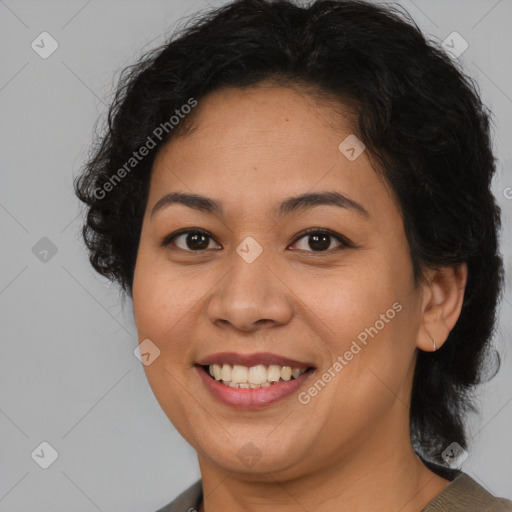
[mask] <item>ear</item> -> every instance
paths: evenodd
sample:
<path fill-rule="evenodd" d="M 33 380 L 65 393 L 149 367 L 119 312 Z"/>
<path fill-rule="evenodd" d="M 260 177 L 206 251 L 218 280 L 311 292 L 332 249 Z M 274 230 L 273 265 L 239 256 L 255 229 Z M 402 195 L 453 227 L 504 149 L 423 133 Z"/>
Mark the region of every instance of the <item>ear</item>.
<path fill-rule="evenodd" d="M 444 344 L 460 315 L 467 281 L 467 266 L 465 262 L 460 264 L 427 270 L 426 280 L 423 285 L 422 324 L 418 332 L 417 343 L 418 348 L 425 351 L 434 351 L 434 339 L 438 350 Z"/>

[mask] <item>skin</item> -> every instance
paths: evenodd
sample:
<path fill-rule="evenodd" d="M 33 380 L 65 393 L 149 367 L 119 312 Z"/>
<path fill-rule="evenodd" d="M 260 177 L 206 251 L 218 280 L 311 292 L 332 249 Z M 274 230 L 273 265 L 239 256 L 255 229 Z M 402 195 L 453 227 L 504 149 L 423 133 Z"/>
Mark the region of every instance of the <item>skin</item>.
<path fill-rule="evenodd" d="M 467 270 L 465 265 L 426 271 L 426 280 L 416 286 L 402 219 L 389 188 L 373 167 L 366 150 L 354 161 L 349 161 L 337 147 L 354 130 L 348 108 L 346 116 L 333 116 L 333 105 L 296 89 L 260 84 L 243 90 L 232 88 L 219 90 L 202 99 L 196 108 L 191 132 L 173 139 L 156 155 L 133 282 L 133 307 L 140 341 L 148 338 L 161 350 L 159 358 L 144 368 L 151 387 L 165 413 L 198 454 L 205 498 L 200 510 L 261 511 L 274 510 L 357 511 L 421 511 L 449 482 L 428 470 L 412 450 L 409 427 L 409 407 L 414 366 L 418 350 L 433 351 L 433 337 L 439 350 L 460 315 Z M 201 358 L 217 352 L 270 352 L 312 364 L 318 370 L 299 391 L 307 390 L 348 349 L 359 333 L 371 326 L 397 302 L 403 307 L 306 406 L 300 403 L 296 393 L 260 410 L 241 410 L 215 401 L 193 366 Z M 276 219 L 271 210 L 288 196 L 335 190 L 360 203 L 369 212 L 367 217 L 353 210 L 325 204 Z M 224 215 L 202 212 L 177 203 L 150 214 L 156 202 L 166 194 L 177 191 L 204 195 L 222 202 Z M 181 228 L 201 228 L 211 234 L 207 251 L 198 252 L 186 244 L 186 234 L 164 248 L 158 244 L 168 235 Z M 328 229 L 349 239 L 355 247 L 344 247 L 333 237 L 327 250 L 315 251 L 308 234 L 297 240 L 298 233 L 310 227 Z M 250 265 L 235 250 L 250 235 L 264 250 Z M 249 441 L 255 445 L 261 458 L 250 468 L 236 455 Z"/>

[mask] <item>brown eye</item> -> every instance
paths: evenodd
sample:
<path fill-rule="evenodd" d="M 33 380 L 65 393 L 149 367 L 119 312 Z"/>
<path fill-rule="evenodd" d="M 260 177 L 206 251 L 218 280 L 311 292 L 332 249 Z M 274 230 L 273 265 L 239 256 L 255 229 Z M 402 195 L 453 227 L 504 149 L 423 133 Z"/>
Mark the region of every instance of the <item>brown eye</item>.
<path fill-rule="evenodd" d="M 312 228 L 301 234 L 301 236 L 293 244 L 299 244 L 298 249 L 311 252 L 326 252 L 333 249 L 351 247 L 352 245 L 349 241 L 342 236 L 326 230 L 320 230 L 316 228 Z M 337 242 L 337 245 L 333 244 L 333 242 Z"/>
<path fill-rule="evenodd" d="M 181 231 L 170 235 L 165 238 L 161 244 L 163 246 L 175 245 L 179 249 L 191 252 L 195 252 L 210 249 L 210 244 L 213 240 L 210 234 L 201 230 L 183 230 Z"/>

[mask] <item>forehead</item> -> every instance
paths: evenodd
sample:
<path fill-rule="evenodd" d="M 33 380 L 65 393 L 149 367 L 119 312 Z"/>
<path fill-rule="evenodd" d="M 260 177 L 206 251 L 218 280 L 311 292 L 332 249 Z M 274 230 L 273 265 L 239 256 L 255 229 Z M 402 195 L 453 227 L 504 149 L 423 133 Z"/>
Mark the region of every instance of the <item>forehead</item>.
<path fill-rule="evenodd" d="M 384 182 L 374 170 L 365 150 L 354 160 L 349 160 L 339 147 L 345 140 L 353 141 L 353 113 L 347 107 L 297 89 L 270 85 L 259 85 L 243 89 L 233 88 L 221 89 L 201 99 L 192 115 L 191 128 L 165 145 L 158 154 L 153 169 L 149 203 L 155 203 L 161 195 L 178 189 L 210 196 L 248 208 L 261 208 L 262 203 L 274 198 L 301 194 L 317 190 L 337 190 L 350 196 L 357 202 L 368 204 L 368 211 L 377 206 L 376 197 L 369 201 L 368 196 L 389 195 Z"/>
<path fill-rule="evenodd" d="M 294 146 L 301 144 L 304 152 L 312 151 L 313 147 L 307 143 L 312 132 L 321 129 L 319 135 L 324 136 L 328 131 L 338 139 L 340 130 L 352 133 L 357 114 L 348 106 L 308 86 L 301 87 L 296 85 L 286 87 L 267 82 L 263 82 L 252 86 L 243 88 L 229 87 L 219 89 L 200 99 L 197 106 L 184 122 L 187 127 L 184 131 L 185 135 L 170 141 L 168 147 L 186 137 L 193 137 L 195 145 L 200 138 L 207 137 L 210 143 L 221 142 L 224 146 L 235 145 L 243 143 L 250 147 L 260 144 L 269 147 L 280 145 L 281 152 L 285 152 L 284 143 L 292 150 Z"/>

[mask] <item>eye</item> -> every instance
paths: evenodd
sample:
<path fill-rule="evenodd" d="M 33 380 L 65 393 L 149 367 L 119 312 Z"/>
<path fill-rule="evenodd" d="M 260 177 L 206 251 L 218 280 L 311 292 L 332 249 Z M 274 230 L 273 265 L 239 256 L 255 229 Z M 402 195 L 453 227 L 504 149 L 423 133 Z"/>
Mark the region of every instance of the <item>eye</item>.
<path fill-rule="evenodd" d="M 309 252 L 327 252 L 336 249 L 353 248 L 355 245 L 342 235 L 323 228 L 310 228 L 301 232 L 296 238 L 292 245 L 299 244 L 298 249 Z M 179 249 L 190 252 L 196 252 L 205 251 L 211 249 L 218 250 L 223 248 L 219 245 L 215 247 L 211 247 L 211 242 L 214 240 L 211 234 L 198 228 L 192 229 L 184 229 L 170 234 L 165 237 L 159 245 L 162 247 L 167 247 L 173 245 Z M 333 242 L 337 242 L 337 246 L 333 246 Z"/>
<path fill-rule="evenodd" d="M 310 228 L 300 233 L 299 237 L 295 239 L 294 243 L 291 245 L 299 243 L 303 238 L 304 240 L 297 249 L 311 252 L 326 252 L 333 249 L 332 244 L 334 240 L 339 244 L 333 248 L 336 249 L 352 248 L 355 246 L 350 241 L 341 235 L 325 229 L 314 228 Z"/>
<path fill-rule="evenodd" d="M 166 247 L 170 245 L 174 245 L 179 249 L 191 252 L 196 252 L 211 249 L 210 244 L 214 239 L 212 237 L 209 233 L 200 229 L 188 229 L 179 231 L 166 236 L 159 246 Z M 216 246 L 218 250 L 221 246 Z"/>

